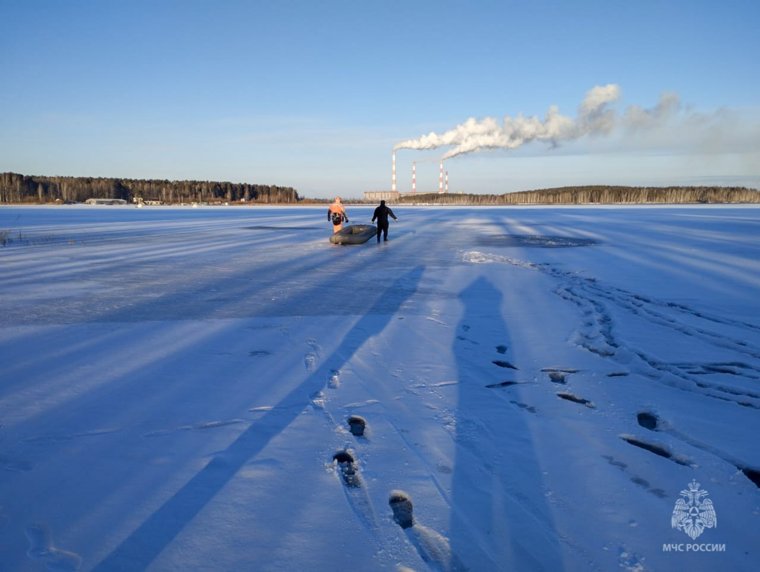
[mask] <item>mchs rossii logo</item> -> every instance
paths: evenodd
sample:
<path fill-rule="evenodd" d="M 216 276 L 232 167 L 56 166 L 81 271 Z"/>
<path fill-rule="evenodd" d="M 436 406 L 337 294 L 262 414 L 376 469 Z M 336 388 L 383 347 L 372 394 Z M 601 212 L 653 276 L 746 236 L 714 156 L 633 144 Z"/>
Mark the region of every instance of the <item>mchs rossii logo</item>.
<path fill-rule="evenodd" d="M 671 518 L 671 528 L 682 531 L 694 541 L 708 528 L 717 528 L 717 514 L 711 499 L 707 498 L 709 493 L 705 490 L 700 488 L 700 484 L 695 479 L 688 484 L 688 488 L 681 491 L 680 496 L 675 503 Z M 663 552 L 725 552 L 726 544 L 675 544 L 663 544 Z"/>
<path fill-rule="evenodd" d="M 717 516 L 711 499 L 707 498 L 708 492 L 700 488 L 700 484 L 693 479 L 688 485 L 688 489 L 682 490 L 680 494 L 682 498 L 677 499 L 672 515 L 671 522 L 672 528 L 682 530 L 693 540 L 700 536 L 706 528 L 717 528 Z"/>

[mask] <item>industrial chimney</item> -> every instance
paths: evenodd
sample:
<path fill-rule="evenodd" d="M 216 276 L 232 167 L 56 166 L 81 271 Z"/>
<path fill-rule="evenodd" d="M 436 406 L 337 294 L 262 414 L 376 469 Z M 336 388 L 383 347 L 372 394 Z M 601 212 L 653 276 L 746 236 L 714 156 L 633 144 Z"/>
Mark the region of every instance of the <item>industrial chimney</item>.
<path fill-rule="evenodd" d="M 396 154 L 395 149 L 392 153 L 392 184 L 391 191 L 395 193 L 397 191 L 396 176 Z"/>

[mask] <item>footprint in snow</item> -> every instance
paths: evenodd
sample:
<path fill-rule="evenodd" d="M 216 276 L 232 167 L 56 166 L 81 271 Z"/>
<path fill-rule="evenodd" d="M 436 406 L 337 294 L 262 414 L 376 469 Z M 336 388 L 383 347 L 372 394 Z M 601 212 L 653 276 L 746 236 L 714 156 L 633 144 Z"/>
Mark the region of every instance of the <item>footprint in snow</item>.
<path fill-rule="evenodd" d="M 659 431 L 663 430 L 672 434 L 698 448 L 705 449 L 701 445 L 690 441 L 674 431 L 668 431 L 667 424 L 662 421 L 656 414 L 646 411 L 642 411 L 637 414 L 637 421 L 640 426 L 651 431 Z M 744 466 L 733 461 L 728 461 L 733 463 L 743 474 L 760 489 L 760 471 L 747 466 Z M 667 457 L 669 451 L 663 449 L 665 454 L 661 454 L 655 450 L 653 451 L 651 447 L 660 448 L 659 446 L 650 444 L 646 446 L 641 442 L 634 442 L 635 438 L 623 437 L 627 442 L 654 452 L 659 455 Z M 689 461 L 679 457 L 678 464 Z"/>
<path fill-rule="evenodd" d="M 318 359 L 316 353 L 308 352 L 304 357 L 304 363 L 305 369 L 309 372 L 315 371 Z"/>
<path fill-rule="evenodd" d="M 434 569 L 446 572 L 459 572 L 467 569 L 452 551 L 448 539 L 436 531 L 420 524 L 415 522 L 413 511 L 413 505 L 411 497 L 405 491 L 395 490 L 390 493 L 389 504 L 392 511 L 394 520 L 404 531 L 410 541 L 417 551 L 420 557 Z"/>
<path fill-rule="evenodd" d="M 540 371 L 548 373 L 550 381 L 554 383 L 563 384 L 567 384 L 567 376 L 576 373 L 580 370 L 569 368 L 544 368 Z"/>
<path fill-rule="evenodd" d="M 273 355 L 270 351 L 266 350 L 252 350 L 248 353 L 249 357 L 261 357 Z"/>
<path fill-rule="evenodd" d="M 332 370 L 328 382 L 329 387 L 334 389 L 339 387 L 341 382 L 340 377 L 340 370 Z"/>
<path fill-rule="evenodd" d="M 562 372 L 549 372 L 549 376 L 550 380 L 554 383 L 565 384 L 567 383 L 566 378 L 566 374 Z"/>
<path fill-rule="evenodd" d="M 319 360 L 320 351 L 320 347 L 317 343 L 315 339 L 311 338 L 306 342 L 309 347 L 312 351 L 307 352 L 304 357 L 304 364 L 307 371 L 310 372 L 316 371 L 315 370 Z"/>
<path fill-rule="evenodd" d="M 663 489 L 654 487 L 645 479 L 631 472 L 627 464 L 612 457 L 607 455 L 601 456 L 611 465 L 619 469 L 628 476 L 633 483 L 650 493 L 660 498 L 665 498 L 668 496 Z"/>
<path fill-rule="evenodd" d="M 489 388 L 499 388 L 510 387 L 521 383 L 523 382 L 519 382 L 510 380 L 500 382 L 491 384 L 488 384 L 484 387 Z"/>
<path fill-rule="evenodd" d="M 333 461 L 337 466 L 341 479 L 346 486 L 352 488 L 360 488 L 362 485 L 362 481 L 355 458 L 351 452 L 347 450 L 340 450 L 333 457 Z"/>
<path fill-rule="evenodd" d="M 382 549 L 383 541 L 379 533 L 380 529 L 374 510 L 367 487 L 360 474 L 359 467 L 353 452 L 349 449 L 341 449 L 333 455 L 333 464 L 343 485 L 343 490 L 350 507 L 358 521 L 362 523 L 372 535 L 378 547 Z"/>
<path fill-rule="evenodd" d="M 509 402 L 520 408 L 528 411 L 531 413 L 537 413 L 537 411 L 535 407 L 524 403 L 513 400 Z"/>
<path fill-rule="evenodd" d="M 364 436 L 367 424 L 365 419 L 363 417 L 356 415 L 351 415 L 347 420 L 349 427 L 351 433 L 355 436 L 360 437 Z"/>
<path fill-rule="evenodd" d="M 652 413 L 643 411 L 637 414 L 637 421 L 640 426 L 653 431 L 657 431 L 660 423 L 659 417 Z"/>
<path fill-rule="evenodd" d="M 647 568 L 644 562 L 646 559 L 629 550 L 622 546 L 619 549 L 619 566 L 621 569 L 634 571 L 637 570 L 643 570 Z"/>
<path fill-rule="evenodd" d="M 53 546 L 51 535 L 48 527 L 42 524 L 33 524 L 26 528 L 25 533 L 30 544 L 27 554 L 31 559 L 42 561 L 50 572 L 72 572 L 78 570 L 81 565 L 82 561 L 81 557 L 75 553 L 59 549 Z"/>
<path fill-rule="evenodd" d="M 662 445 L 644 440 L 634 436 L 625 434 L 620 436 L 621 439 L 632 445 L 650 452 L 661 457 L 668 459 L 682 466 L 693 466 L 689 459 L 672 453 L 669 449 Z"/>
<path fill-rule="evenodd" d="M 576 396 L 575 394 L 568 392 L 558 392 L 556 395 L 560 398 L 565 400 L 584 405 L 595 410 L 596 406 L 590 400 Z"/>

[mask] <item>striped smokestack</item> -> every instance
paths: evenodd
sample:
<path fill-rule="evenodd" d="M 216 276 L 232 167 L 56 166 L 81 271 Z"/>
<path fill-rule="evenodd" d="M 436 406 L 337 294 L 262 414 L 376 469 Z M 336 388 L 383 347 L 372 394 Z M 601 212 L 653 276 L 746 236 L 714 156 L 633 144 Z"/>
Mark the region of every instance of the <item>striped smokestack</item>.
<path fill-rule="evenodd" d="M 439 183 L 439 187 L 438 191 L 440 195 L 444 192 L 443 188 L 444 180 L 444 169 L 443 160 L 440 161 Z"/>
<path fill-rule="evenodd" d="M 392 154 L 392 184 L 391 191 L 395 193 L 397 189 L 396 178 L 396 154 L 395 149 Z"/>
<path fill-rule="evenodd" d="M 412 162 L 412 182 L 411 191 L 412 193 L 416 193 L 416 162 Z"/>

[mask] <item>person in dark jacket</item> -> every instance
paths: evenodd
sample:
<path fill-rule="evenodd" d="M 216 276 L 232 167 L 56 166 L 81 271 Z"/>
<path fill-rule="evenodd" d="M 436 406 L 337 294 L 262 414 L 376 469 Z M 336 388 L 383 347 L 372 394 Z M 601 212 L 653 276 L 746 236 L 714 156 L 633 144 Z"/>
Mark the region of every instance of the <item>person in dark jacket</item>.
<path fill-rule="evenodd" d="M 374 211 L 372 220 L 373 224 L 377 219 L 377 242 L 380 243 L 381 233 L 383 233 L 384 241 L 388 241 L 388 236 L 389 222 L 388 218 L 389 216 L 398 221 L 398 219 L 390 208 L 386 206 L 385 200 L 381 200 L 381 204 Z"/>

